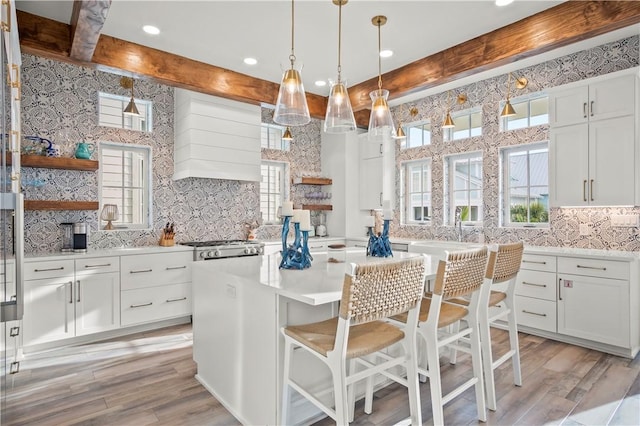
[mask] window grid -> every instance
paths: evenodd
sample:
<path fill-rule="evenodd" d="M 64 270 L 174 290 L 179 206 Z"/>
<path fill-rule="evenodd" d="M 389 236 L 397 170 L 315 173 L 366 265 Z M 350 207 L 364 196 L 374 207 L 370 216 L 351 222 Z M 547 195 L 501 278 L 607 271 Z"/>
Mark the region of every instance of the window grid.
<path fill-rule="evenodd" d="M 403 193 L 401 197 L 401 205 L 404 206 L 403 218 L 405 223 L 422 224 L 431 223 L 431 208 L 432 196 L 431 192 L 432 188 L 431 179 L 431 160 L 406 163 L 402 169 L 402 175 Z"/>
<path fill-rule="evenodd" d="M 431 144 L 431 129 L 430 120 L 425 122 L 414 123 L 404 126 L 406 137 L 401 144 L 401 149 L 406 149 L 429 145 Z"/>
<path fill-rule="evenodd" d="M 481 225 L 483 218 L 483 188 L 482 157 L 481 153 L 466 154 L 451 156 L 447 157 L 446 162 L 447 173 L 449 185 L 447 202 L 449 207 L 449 224 L 455 224 L 455 212 L 457 207 L 460 207 L 462 211 L 461 215 L 462 223 L 470 225 Z"/>
<path fill-rule="evenodd" d="M 448 142 L 482 135 L 482 113 L 480 108 L 476 107 L 476 108 L 456 112 L 451 114 L 455 127 L 451 128 L 443 128 L 443 141 Z"/>
<path fill-rule="evenodd" d="M 504 184 L 503 197 L 504 201 L 503 222 L 506 226 L 521 226 L 525 227 L 548 226 L 549 220 L 548 189 L 548 142 L 524 145 L 503 150 L 502 156 Z"/>
<path fill-rule="evenodd" d="M 123 111 L 132 98 L 123 96 L 99 92 L 99 101 L 98 110 L 99 120 L 98 124 L 101 126 L 113 127 L 122 129 L 148 132 L 152 132 L 152 102 L 147 100 L 133 99 L 140 114 L 139 116 L 125 115 Z"/>
<path fill-rule="evenodd" d="M 140 228 L 150 226 L 150 200 L 148 195 L 150 182 L 149 176 L 150 164 L 150 148 L 133 147 L 113 145 L 101 142 L 100 149 L 100 196 L 101 206 L 108 204 L 114 204 L 118 206 L 119 218 L 113 223 L 128 228 Z"/>
<path fill-rule="evenodd" d="M 286 166 L 286 163 L 276 162 L 271 162 L 263 161 L 261 165 L 260 205 L 260 209 L 263 220 L 267 223 L 279 223 L 280 219 L 278 215 L 278 210 L 285 199 Z"/>
<path fill-rule="evenodd" d="M 280 150 L 285 151 L 290 151 L 290 144 L 288 140 L 283 140 L 282 137 L 285 131 L 285 127 L 266 123 L 261 123 L 261 148 Z"/>
<path fill-rule="evenodd" d="M 548 106 L 548 96 L 538 93 L 522 98 L 511 99 L 510 101 L 513 107 L 516 112 L 516 116 L 505 117 L 501 117 L 501 131 L 505 131 L 521 129 L 549 123 Z M 504 106 L 505 101 L 500 103 L 500 112 Z"/>

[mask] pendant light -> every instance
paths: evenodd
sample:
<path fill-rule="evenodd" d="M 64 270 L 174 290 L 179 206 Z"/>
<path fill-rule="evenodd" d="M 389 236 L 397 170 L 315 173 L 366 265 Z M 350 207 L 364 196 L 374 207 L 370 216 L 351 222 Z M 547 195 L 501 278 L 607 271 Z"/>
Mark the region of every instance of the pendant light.
<path fill-rule="evenodd" d="M 131 97 L 129 103 L 123 111 L 123 114 L 128 115 L 135 116 L 139 116 L 140 114 L 136 106 L 134 99 L 134 82 L 133 78 L 127 77 L 122 77 L 120 81 L 121 86 L 127 89 L 131 89 Z"/>
<path fill-rule="evenodd" d="M 387 23 L 387 19 L 385 16 L 379 15 L 372 18 L 372 24 L 378 27 L 378 62 L 379 68 L 378 85 L 378 89 L 369 93 L 372 100 L 371 112 L 368 131 L 369 133 L 369 138 L 374 138 L 386 134 L 390 134 L 390 136 L 395 137 L 396 133 L 387 100 L 390 91 L 382 89 L 381 64 L 381 58 L 380 54 L 381 48 L 381 26 Z"/>
<path fill-rule="evenodd" d="M 301 77 L 300 72 L 294 68 L 296 58 L 294 52 L 294 0 L 291 1 L 291 53 L 289 57 L 291 68 L 285 71 L 283 76 L 278 95 L 273 119 L 276 123 L 287 126 L 297 126 L 306 124 L 310 122 L 310 116 L 303 84 Z"/>
<path fill-rule="evenodd" d="M 339 7 L 338 32 L 338 68 L 337 81 L 332 85 L 329 96 L 324 125 L 324 131 L 328 133 L 343 133 L 353 131 L 356 127 L 355 120 L 346 85 L 341 79 L 341 38 L 342 6 L 347 4 L 348 0 L 333 0 L 333 3 Z"/>
<path fill-rule="evenodd" d="M 510 102 L 510 93 L 511 77 L 511 73 L 508 74 L 507 95 L 506 102 L 501 113 L 501 117 L 508 117 L 516 115 L 516 112 Z M 523 89 L 528 85 L 528 81 L 525 77 L 515 78 L 515 87 L 518 89 Z"/>

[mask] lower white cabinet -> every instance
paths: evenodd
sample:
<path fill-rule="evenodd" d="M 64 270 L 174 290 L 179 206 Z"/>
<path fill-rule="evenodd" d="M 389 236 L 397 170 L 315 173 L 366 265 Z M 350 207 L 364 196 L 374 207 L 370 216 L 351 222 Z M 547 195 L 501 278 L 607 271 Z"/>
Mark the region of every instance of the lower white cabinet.
<path fill-rule="evenodd" d="M 25 264 L 24 297 L 25 295 L 23 345 L 27 346 L 120 328 L 120 306 L 119 257 L 103 257 L 78 260 L 47 261 L 43 262 L 30 262 Z"/>
<path fill-rule="evenodd" d="M 125 256 L 121 257 L 121 279 L 122 285 L 121 302 L 121 320 L 122 326 L 127 326 L 186 316 L 191 314 L 191 265 L 193 261 L 193 252 L 185 252 L 157 253 Z"/>

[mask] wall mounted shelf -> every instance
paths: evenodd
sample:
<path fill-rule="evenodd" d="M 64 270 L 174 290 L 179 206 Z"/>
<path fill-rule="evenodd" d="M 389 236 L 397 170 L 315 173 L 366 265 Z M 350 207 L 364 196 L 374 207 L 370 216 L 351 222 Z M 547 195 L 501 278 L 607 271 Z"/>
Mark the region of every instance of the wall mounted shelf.
<path fill-rule="evenodd" d="M 332 183 L 332 179 L 328 178 L 316 177 L 299 177 L 294 179 L 293 183 L 296 184 L 319 185 L 331 185 Z"/>
<path fill-rule="evenodd" d="M 35 155 L 21 155 L 21 167 L 47 168 L 52 169 L 62 169 L 88 171 L 95 171 L 99 169 L 99 161 L 91 160 L 57 157 L 50 157 Z M 11 156 L 7 154 L 7 164 L 11 164 Z"/>
<path fill-rule="evenodd" d="M 99 210 L 99 202 L 95 201 L 69 201 L 47 200 L 25 200 L 24 203 L 25 210 L 52 210 L 59 211 L 82 210 Z"/>
<path fill-rule="evenodd" d="M 319 210 L 326 211 L 330 211 L 334 208 L 333 207 L 332 205 L 309 204 L 302 204 L 302 209 L 306 210 L 321 211 Z"/>

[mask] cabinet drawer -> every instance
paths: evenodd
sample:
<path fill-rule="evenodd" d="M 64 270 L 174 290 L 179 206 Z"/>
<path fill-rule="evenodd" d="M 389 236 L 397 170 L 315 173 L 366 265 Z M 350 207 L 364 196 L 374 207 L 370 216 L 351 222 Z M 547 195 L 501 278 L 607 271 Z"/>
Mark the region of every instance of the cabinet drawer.
<path fill-rule="evenodd" d="M 123 290 L 151 287 L 167 284 L 183 283 L 191 281 L 191 265 L 193 261 L 193 256 L 192 252 L 181 252 L 179 253 L 165 253 L 142 255 L 133 255 L 121 257 L 121 286 Z"/>
<path fill-rule="evenodd" d="M 629 279 L 629 263 L 621 261 L 605 260 L 582 258 L 576 258 L 558 257 L 558 272 L 560 273 L 616 279 L 621 279 L 625 280 Z"/>
<path fill-rule="evenodd" d="M 38 261 L 25 263 L 24 268 L 24 279 L 27 280 L 62 277 L 67 277 L 71 280 L 73 280 L 74 274 L 74 260 L 56 260 L 54 261 Z"/>
<path fill-rule="evenodd" d="M 312 253 L 317 252 L 326 252 L 327 250 L 327 243 L 323 241 L 309 241 L 308 244 L 309 251 Z"/>
<path fill-rule="evenodd" d="M 120 264 L 119 257 L 115 256 L 111 257 L 105 257 L 85 259 L 75 259 L 75 271 L 77 275 L 82 275 L 113 272 L 119 272 L 120 268 Z"/>
<path fill-rule="evenodd" d="M 556 314 L 556 302 L 552 301 L 544 300 L 522 296 L 516 296 L 516 316 L 518 324 L 546 331 L 553 332 L 557 331 L 556 323 L 557 319 Z"/>
<path fill-rule="evenodd" d="M 552 272 L 556 272 L 556 257 L 554 256 L 531 254 L 524 253 L 522 258 L 521 265 L 521 269 L 534 270 L 539 271 Z"/>
<path fill-rule="evenodd" d="M 191 314 L 191 283 L 178 284 L 152 287 L 149 288 L 121 291 L 121 322 L 122 326 L 157 321 Z"/>
<path fill-rule="evenodd" d="M 554 301 L 556 300 L 556 274 L 552 272 L 544 272 L 521 269 L 518 274 L 516 284 L 516 295 L 525 296 Z"/>

